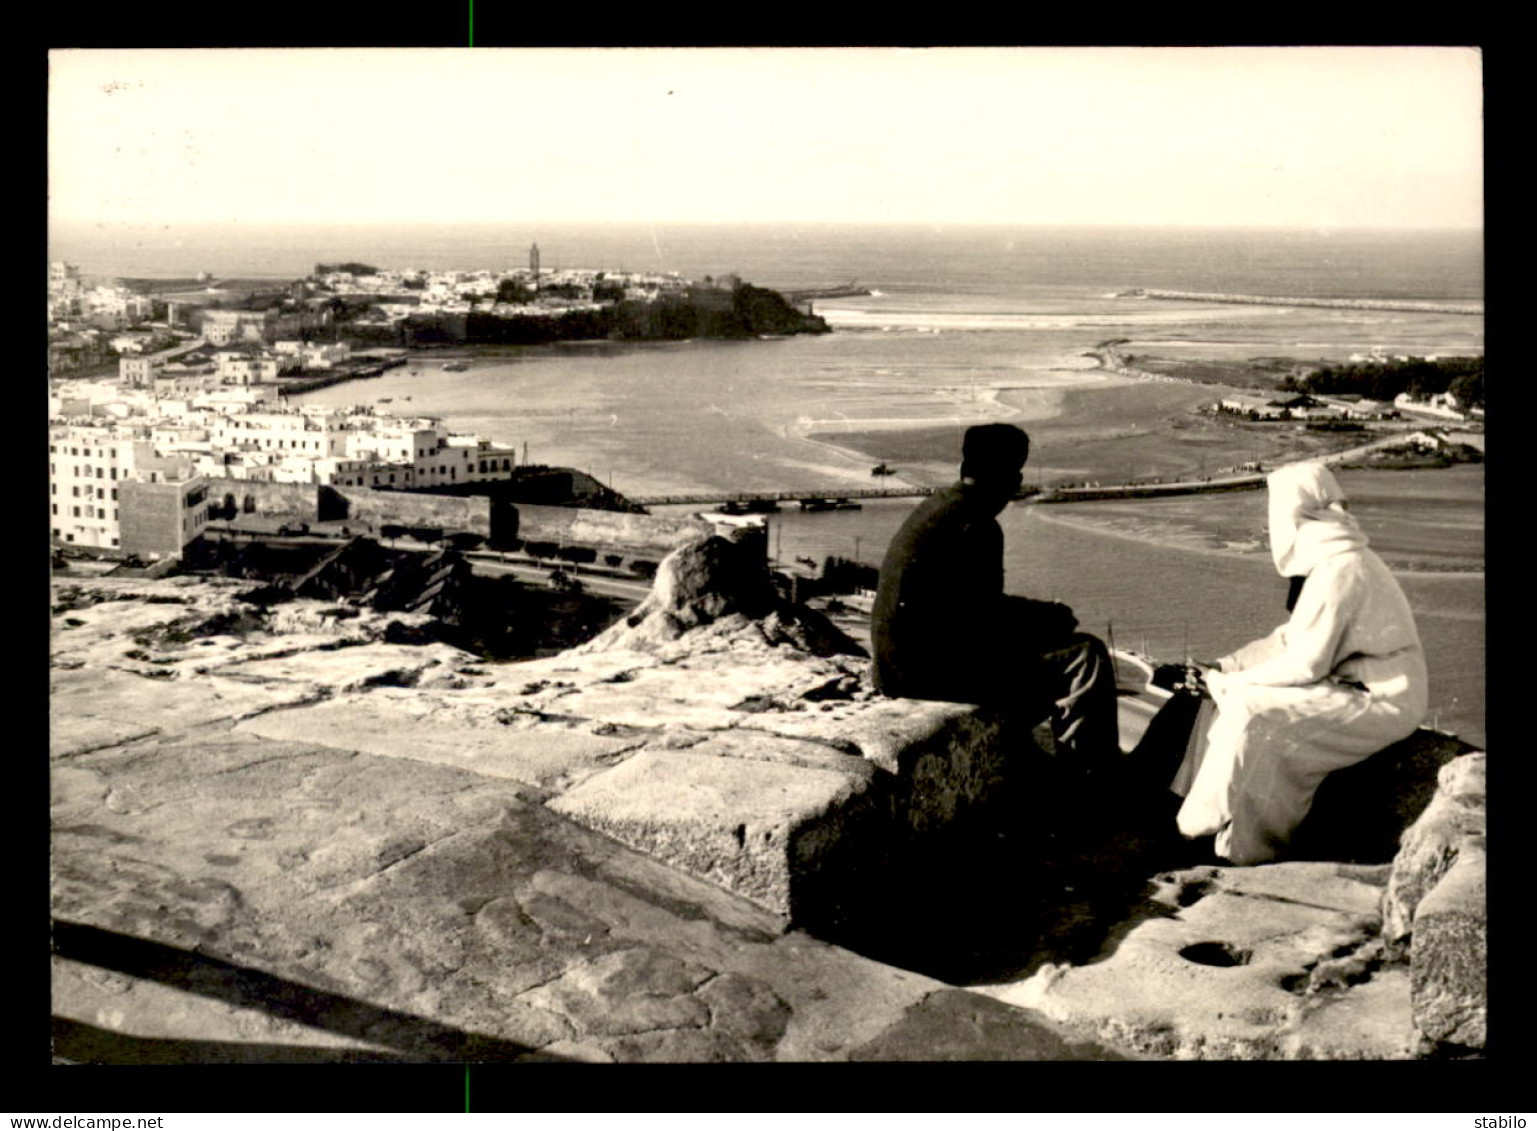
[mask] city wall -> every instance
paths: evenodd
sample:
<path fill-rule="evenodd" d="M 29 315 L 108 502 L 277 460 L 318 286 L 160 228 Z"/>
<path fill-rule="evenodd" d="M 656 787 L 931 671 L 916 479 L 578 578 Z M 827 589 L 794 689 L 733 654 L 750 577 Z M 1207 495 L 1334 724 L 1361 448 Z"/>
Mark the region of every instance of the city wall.
<path fill-rule="evenodd" d="M 693 518 L 647 515 L 579 508 L 517 504 L 512 507 L 518 515 L 518 537 L 524 540 L 586 546 L 618 553 L 662 556 L 688 541 L 713 531 L 709 523 Z"/>
<path fill-rule="evenodd" d="M 310 521 L 318 519 L 320 493 L 314 483 L 281 483 L 215 479 L 210 481 L 210 496 L 213 501 L 220 502 L 232 499 L 238 514 L 291 517 L 299 520 Z"/>
<path fill-rule="evenodd" d="M 442 527 L 447 532 L 466 531 L 490 537 L 492 532 L 492 499 L 482 496 L 453 496 L 417 493 L 379 491 L 363 488 L 348 488 L 334 493 L 344 504 L 344 512 L 339 517 L 375 525 L 393 524 Z"/>
<path fill-rule="evenodd" d="M 216 502 L 232 500 L 238 515 L 279 516 L 297 521 L 338 520 L 376 529 L 387 524 L 441 528 L 446 532 L 471 532 L 505 541 L 542 542 L 659 559 L 682 544 L 714 530 L 710 523 L 696 518 L 648 515 L 575 507 L 506 503 L 486 496 L 419 493 L 352 488 L 339 489 L 328 485 L 217 480 L 210 484 L 210 497 Z M 146 515 L 145 530 L 155 520 Z M 131 524 L 125 517 L 125 532 Z"/>

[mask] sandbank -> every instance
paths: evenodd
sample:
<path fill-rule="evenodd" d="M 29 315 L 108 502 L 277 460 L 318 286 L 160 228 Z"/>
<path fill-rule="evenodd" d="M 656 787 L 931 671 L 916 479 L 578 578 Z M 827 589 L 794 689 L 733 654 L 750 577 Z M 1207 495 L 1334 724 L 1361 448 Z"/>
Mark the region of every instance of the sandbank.
<path fill-rule="evenodd" d="M 1123 518 L 1094 518 L 1083 514 L 1061 513 L 1075 507 L 1094 507 L 1094 502 L 1032 505 L 1033 516 L 1041 521 L 1085 530 L 1143 544 L 1153 544 L 1186 551 L 1232 558 L 1251 558 L 1268 553 L 1268 545 L 1256 540 L 1234 541 L 1187 525 L 1153 520 L 1126 525 L 1130 521 Z"/>

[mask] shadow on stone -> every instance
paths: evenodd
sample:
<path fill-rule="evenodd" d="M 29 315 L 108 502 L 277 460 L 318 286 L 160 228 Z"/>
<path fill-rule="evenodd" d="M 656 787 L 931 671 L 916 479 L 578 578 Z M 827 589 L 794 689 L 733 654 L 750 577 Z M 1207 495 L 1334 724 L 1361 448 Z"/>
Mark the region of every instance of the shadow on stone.
<path fill-rule="evenodd" d="M 1081 775 L 1055 769 L 1039 750 L 1024 762 L 1019 778 L 958 824 L 903 845 L 890 854 L 884 870 L 843 885 L 835 915 L 827 909 L 804 924 L 808 930 L 872 958 L 962 986 L 1017 980 L 1049 961 L 1084 965 L 1101 959 L 1138 923 L 1178 911 L 1169 902 L 1157 900 L 1148 876 L 1190 864 L 1190 848 L 1174 831 L 1171 804 L 1163 797 L 1119 796 Z"/>
<path fill-rule="evenodd" d="M 163 944 L 83 924 L 53 920 L 53 951 L 60 957 L 222 1001 L 230 1005 L 259 1010 L 274 1017 L 395 1049 L 413 1059 L 495 1061 L 515 1060 L 533 1051 L 529 1046 L 447 1026 L 433 1020 L 306 986 L 265 972 Z M 197 1045 L 204 1042 L 164 1042 L 155 1046 L 136 1042 L 133 1046 L 118 1044 L 119 1051 L 166 1055 L 170 1043 Z M 88 1042 L 89 1033 L 71 1031 L 70 1038 L 102 1050 L 101 1042 Z M 58 1055 L 78 1059 L 61 1050 Z"/>
<path fill-rule="evenodd" d="M 116 1064 L 120 1065 L 261 1063 L 268 1064 L 373 1063 L 406 1063 L 407 1057 L 367 1050 L 293 1045 L 279 1045 L 254 1042 L 135 1037 L 58 1016 L 52 1019 L 53 1056 L 78 1064 Z"/>
<path fill-rule="evenodd" d="M 1355 765 L 1330 774 L 1319 787 L 1310 813 L 1294 835 L 1286 858 L 1297 860 L 1330 860 L 1346 863 L 1385 863 L 1394 859 L 1403 832 L 1421 815 L 1436 792 L 1438 770 L 1452 759 L 1476 749 L 1453 736 L 1422 728 L 1410 737 Z"/>

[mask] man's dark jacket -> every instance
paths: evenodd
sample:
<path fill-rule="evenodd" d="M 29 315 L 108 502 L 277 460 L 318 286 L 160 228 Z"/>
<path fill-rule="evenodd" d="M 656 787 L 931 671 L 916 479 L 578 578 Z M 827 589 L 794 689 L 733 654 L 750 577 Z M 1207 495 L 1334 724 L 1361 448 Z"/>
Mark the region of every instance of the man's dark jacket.
<path fill-rule="evenodd" d="M 978 703 L 1018 701 L 1027 692 L 1031 666 L 1042 651 L 1071 630 L 1072 615 L 1063 606 L 1004 595 L 1003 534 L 996 517 L 998 499 L 963 481 L 933 494 L 917 506 L 891 541 L 882 565 L 871 621 L 875 686 L 886 695 Z"/>

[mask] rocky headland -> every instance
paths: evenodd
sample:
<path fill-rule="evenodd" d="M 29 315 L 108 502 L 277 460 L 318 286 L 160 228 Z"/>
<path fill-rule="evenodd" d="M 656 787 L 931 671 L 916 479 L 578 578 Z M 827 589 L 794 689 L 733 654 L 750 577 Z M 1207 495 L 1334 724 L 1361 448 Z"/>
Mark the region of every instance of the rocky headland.
<path fill-rule="evenodd" d="M 1428 733 L 1321 797 L 1306 859 L 1248 869 L 1180 863 L 1147 825 L 1121 818 L 1065 840 L 1060 772 L 1032 739 L 969 705 L 885 699 L 873 691 L 859 646 L 815 613 L 778 598 L 732 542 L 711 538 L 673 552 L 646 603 L 589 643 L 548 659 L 500 665 L 441 642 L 409 644 L 431 618 L 311 598 L 252 604 L 249 582 L 218 578 L 54 579 L 51 661 L 55 1056 L 73 1062 L 456 1060 L 723 1061 L 1182 1059 L 1402 1059 L 1476 1055 L 1484 1042 L 1483 755 Z M 1014 899 L 974 875 L 982 850 L 1019 878 Z"/>

